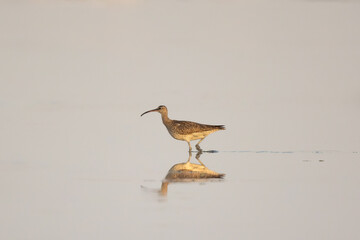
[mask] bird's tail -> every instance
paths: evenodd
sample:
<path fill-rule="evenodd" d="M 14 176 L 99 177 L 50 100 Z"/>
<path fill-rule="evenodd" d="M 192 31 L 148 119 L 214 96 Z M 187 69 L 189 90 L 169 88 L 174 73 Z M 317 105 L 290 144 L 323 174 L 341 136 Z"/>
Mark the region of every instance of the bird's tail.
<path fill-rule="evenodd" d="M 220 130 L 225 130 L 225 128 L 226 130 L 225 125 L 216 125 L 215 127 Z"/>

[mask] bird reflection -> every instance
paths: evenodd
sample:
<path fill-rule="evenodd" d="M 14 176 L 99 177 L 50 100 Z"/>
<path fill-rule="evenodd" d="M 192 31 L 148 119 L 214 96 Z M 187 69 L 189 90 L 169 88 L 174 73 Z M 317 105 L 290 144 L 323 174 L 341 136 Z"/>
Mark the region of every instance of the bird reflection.
<path fill-rule="evenodd" d="M 189 157 L 187 161 L 183 163 L 176 164 L 170 168 L 165 178 L 162 183 L 160 193 L 162 195 L 167 195 L 168 187 L 169 184 L 175 182 L 202 182 L 206 181 L 210 179 L 221 179 L 226 175 L 224 174 L 218 173 L 207 168 L 200 159 L 202 152 L 198 152 L 195 157 L 200 164 L 189 163 L 192 157 L 192 153 L 189 151 Z"/>

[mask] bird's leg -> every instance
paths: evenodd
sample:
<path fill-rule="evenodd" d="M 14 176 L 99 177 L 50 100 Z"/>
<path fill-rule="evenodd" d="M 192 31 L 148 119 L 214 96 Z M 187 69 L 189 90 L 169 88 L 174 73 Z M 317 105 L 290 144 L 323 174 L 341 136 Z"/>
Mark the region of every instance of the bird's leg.
<path fill-rule="evenodd" d="M 200 152 L 202 152 L 202 150 L 199 145 L 200 143 L 204 138 L 200 139 L 200 140 L 196 145 L 196 149 Z"/>
<path fill-rule="evenodd" d="M 190 141 L 187 142 L 189 146 L 189 152 L 190 154 L 192 150 L 191 146 Z"/>
<path fill-rule="evenodd" d="M 189 155 L 187 163 L 190 162 L 192 155 L 191 151 L 189 151 Z"/>
<path fill-rule="evenodd" d="M 200 151 L 196 154 L 196 158 L 201 165 L 204 166 L 206 166 L 200 161 L 200 157 L 202 153 L 202 151 Z"/>

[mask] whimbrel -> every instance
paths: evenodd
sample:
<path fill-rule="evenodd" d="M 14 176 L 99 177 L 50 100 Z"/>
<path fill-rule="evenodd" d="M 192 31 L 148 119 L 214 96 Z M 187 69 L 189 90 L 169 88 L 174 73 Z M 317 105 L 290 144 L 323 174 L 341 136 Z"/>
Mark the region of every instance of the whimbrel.
<path fill-rule="evenodd" d="M 198 151 L 196 157 L 200 164 L 189 163 L 192 156 L 191 152 L 189 152 L 189 157 L 187 162 L 180 163 L 176 164 L 169 169 L 167 174 L 165 178 L 162 182 L 160 192 L 161 195 L 166 196 L 168 191 L 168 184 L 176 182 L 205 182 L 209 180 L 213 180 L 215 179 L 222 180 L 226 174 L 218 173 L 208 168 L 201 162 L 199 158 L 202 152 Z"/>
<path fill-rule="evenodd" d="M 186 141 L 189 146 L 189 153 L 192 149 L 189 141 L 201 139 L 196 145 L 196 149 L 200 152 L 203 152 L 199 145 L 202 140 L 207 136 L 212 133 L 219 130 L 225 130 L 225 125 L 207 125 L 189 121 L 185 121 L 171 120 L 168 116 L 168 111 L 165 105 L 160 105 L 158 108 L 144 112 L 141 116 L 147 113 L 152 112 L 159 112 L 161 115 L 163 123 L 172 137 L 178 140 Z"/>

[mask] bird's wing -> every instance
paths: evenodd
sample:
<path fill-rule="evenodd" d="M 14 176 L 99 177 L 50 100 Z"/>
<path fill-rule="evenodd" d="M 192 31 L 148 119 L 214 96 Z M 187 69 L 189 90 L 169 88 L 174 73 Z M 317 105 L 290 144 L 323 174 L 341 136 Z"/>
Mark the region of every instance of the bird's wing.
<path fill-rule="evenodd" d="M 189 134 L 196 132 L 200 132 L 214 130 L 214 128 L 216 128 L 223 129 L 218 126 L 212 125 L 200 124 L 195 122 L 187 121 L 180 121 L 174 120 L 173 123 L 173 125 L 177 132 L 184 135 Z"/>

